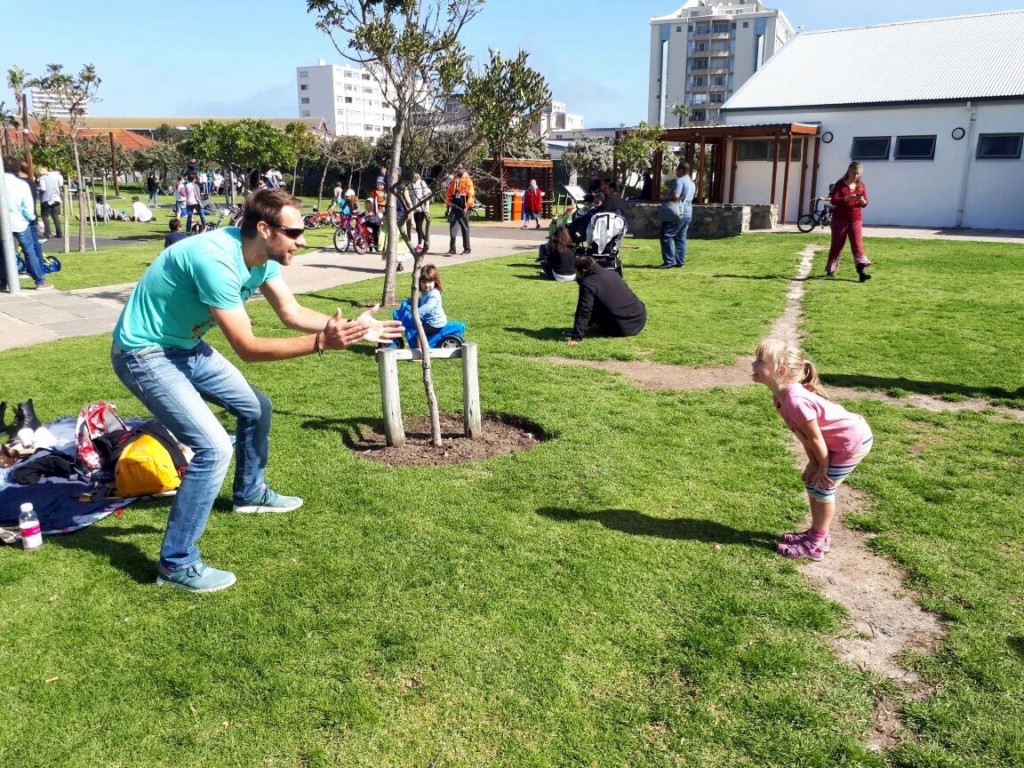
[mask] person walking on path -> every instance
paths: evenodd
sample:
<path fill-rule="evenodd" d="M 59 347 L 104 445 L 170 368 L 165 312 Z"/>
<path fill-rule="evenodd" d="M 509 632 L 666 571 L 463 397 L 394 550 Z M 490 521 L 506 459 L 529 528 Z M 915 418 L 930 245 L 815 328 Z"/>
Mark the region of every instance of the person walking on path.
<path fill-rule="evenodd" d="M 541 229 L 541 223 L 542 201 L 543 193 L 538 187 L 536 180 L 531 179 L 528 187 L 524 194 L 523 203 L 524 221 L 522 228 L 527 229 L 530 221 L 535 221 L 535 229 Z"/>
<path fill-rule="evenodd" d="M 12 157 L 4 158 L 5 178 L 8 214 L 13 237 L 23 248 L 25 255 L 25 268 L 35 285 L 36 290 L 52 290 L 53 286 L 45 280 L 41 248 L 39 240 L 37 218 L 35 213 L 31 187 L 28 182 L 16 175 L 23 164 L 27 173 L 27 164 Z M 17 275 L 13 275 L 9 280 L 18 280 Z"/>
<path fill-rule="evenodd" d="M 664 263 L 658 267 L 663 269 L 684 267 L 686 261 L 688 227 L 692 219 L 692 203 L 695 192 L 695 186 L 690 176 L 690 168 L 688 163 L 682 162 L 676 167 L 676 178 L 659 214 L 662 219 L 660 233 L 661 252 Z"/>
<path fill-rule="evenodd" d="M 871 450 L 873 439 L 871 429 L 861 416 L 847 411 L 840 405 L 827 399 L 814 366 L 796 345 L 780 339 L 767 339 L 758 346 L 752 368 L 752 380 L 770 388 L 775 409 L 804 447 L 808 460 L 802 475 L 811 508 L 811 527 L 805 531 L 785 534 L 777 545 L 776 550 L 786 558 L 820 561 L 830 548 L 830 525 L 835 513 L 835 495 L 837 487 L 848 477 Z"/>
<path fill-rule="evenodd" d="M 48 171 L 44 168 L 40 168 L 40 173 L 37 179 L 37 187 L 39 192 L 41 216 L 44 228 L 43 238 L 49 238 L 54 237 L 63 238 L 63 229 L 61 219 L 61 198 L 64 181 L 62 175 L 56 170 Z"/>
<path fill-rule="evenodd" d="M 447 188 L 445 200 L 448 207 L 448 217 L 450 228 L 450 246 L 447 256 L 456 256 L 456 233 L 461 232 L 463 248 L 462 255 L 471 254 L 468 214 L 475 204 L 475 193 L 474 184 L 463 167 L 459 166 Z"/>
<path fill-rule="evenodd" d="M 158 205 L 158 200 L 159 186 L 154 172 L 150 172 L 147 177 L 146 184 L 146 188 L 148 195 L 148 205 L 155 207 Z"/>
<path fill-rule="evenodd" d="M 281 190 L 259 190 L 246 203 L 240 228 L 229 227 L 186 240 L 162 251 L 136 285 L 113 331 L 111 362 L 118 378 L 194 455 L 173 500 L 157 569 L 157 583 L 199 593 L 229 588 L 235 581 L 235 574 L 205 565 L 197 546 L 234 454 L 236 462 L 232 493 L 234 513 L 288 512 L 302 506 L 302 498 L 278 494 L 266 482 L 271 421 L 271 400 L 247 381 L 240 371 L 202 338 L 208 330 L 217 325 L 235 354 L 246 363 L 280 360 L 347 348 L 364 339 L 374 344 L 399 337 L 403 328 L 398 321 L 378 321 L 371 316 L 376 307 L 353 319 L 344 319 L 339 308 L 332 317 L 300 305 L 284 281 L 281 268 L 291 263 L 297 250 L 305 246 L 300 200 Z M 286 337 L 257 337 L 243 303 L 258 289 L 283 324 L 305 335 Z M 206 403 L 217 404 L 236 418 L 235 445 Z"/>
<path fill-rule="evenodd" d="M 863 168 L 860 162 L 851 162 L 845 175 L 833 185 L 830 195 L 830 201 L 834 208 L 831 226 L 831 243 L 826 266 L 826 277 L 833 278 L 838 270 L 839 260 L 848 237 L 859 279 L 862 283 L 871 279 L 871 275 L 864 270 L 873 263 L 864 255 L 862 232 L 862 209 L 868 205 L 867 191 L 862 179 Z"/>
<path fill-rule="evenodd" d="M 203 194 L 196 173 L 189 177 L 188 181 L 184 186 L 185 204 L 187 209 L 186 232 L 193 233 L 192 226 L 193 215 L 197 213 L 200 219 L 202 229 L 205 229 L 206 223 L 203 208 Z"/>

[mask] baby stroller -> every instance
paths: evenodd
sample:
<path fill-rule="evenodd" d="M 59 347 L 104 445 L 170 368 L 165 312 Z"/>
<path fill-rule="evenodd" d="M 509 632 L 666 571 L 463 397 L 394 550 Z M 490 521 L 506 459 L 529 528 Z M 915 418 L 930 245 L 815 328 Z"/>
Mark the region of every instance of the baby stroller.
<path fill-rule="evenodd" d="M 463 336 L 466 326 L 462 321 L 449 321 L 444 327 L 428 338 L 428 348 L 457 348 L 465 345 Z M 404 327 L 406 339 L 399 338 L 391 343 L 391 347 L 402 348 L 408 341 L 408 346 L 412 349 L 418 349 L 417 332 L 409 300 L 403 300 L 398 308 L 393 311 L 393 319 L 401 321 Z"/>
<path fill-rule="evenodd" d="M 622 239 L 627 231 L 626 220 L 620 215 L 609 212 L 599 212 L 590 216 L 586 229 L 585 240 L 577 244 L 577 255 L 592 255 L 599 265 L 607 269 L 612 269 L 622 276 L 623 272 L 623 266 L 619 254 Z"/>

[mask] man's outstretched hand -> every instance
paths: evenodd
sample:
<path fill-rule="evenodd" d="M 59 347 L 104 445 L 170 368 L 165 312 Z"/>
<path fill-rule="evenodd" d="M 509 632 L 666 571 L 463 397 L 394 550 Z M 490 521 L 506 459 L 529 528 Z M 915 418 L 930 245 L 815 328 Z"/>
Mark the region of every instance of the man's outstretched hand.
<path fill-rule="evenodd" d="M 379 308 L 379 304 L 375 304 L 357 317 L 355 321 L 365 326 L 366 330 L 363 340 L 376 344 L 384 342 L 389 342 L 403 335 L 405 329 L 399 320 L 378 320 L 373 315 Z"/>

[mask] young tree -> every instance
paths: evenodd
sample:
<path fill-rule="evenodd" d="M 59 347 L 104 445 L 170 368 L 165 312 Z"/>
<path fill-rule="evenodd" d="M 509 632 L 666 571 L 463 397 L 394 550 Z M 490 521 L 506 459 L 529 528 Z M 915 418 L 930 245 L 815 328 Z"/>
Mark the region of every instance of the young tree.
<path fill-rule="evenodd" d="M 0 101 L 0 130 L 3 142 L 3 151 L 5 156 L 11 156 L 11 146 L 9 129 L 17 130 L 20 126 L 20 121 L 16 111 L 9 110 L 5 102 Z"/>
<path fill-rule="evenodd" d="M 619 172 L 619 185 L 624 194 L 629 180 L 635 176 L 639 177 L 651 171 L 654 153 L 661 151 L 665 155 L 668 151 L 668 144 L 659 139 L 663 131 L 661 126 L 641 122 L 638 127 L 624 132 L 620 135 L 614 149 L 614 156 Z"/>
<path fill-rule="evenodd" d="M 614 144 L 611 139 L 600 138 L 576 137 L 563 154 L 562 160 L 571 174 L 578 174 L 584 172 L 596 171 L 603 177 L 610 176 L 613 170 L 614 158 Z"/>
<path fill-rule="evenodd" d="M 158 141 L 151 146 L 140 149 L 133 153 L 131 158 L 133 170 L 142 173 L 155 172 L 160 183 L 164 182 L 171 173 L 175 173 L 186 164 L 186 158 L 176 143 L 162 141 Z"/>
<path fill-rule="evenodd" d="M 529 134 L 544 107 L 550 102 L 551 94 L 546 81 L 542 74 L 527 65 L 528 54 L 521 50 L 514 59 L 504 59 L 499 50 L 491 49 L 489 62 L 479 74 L 469 73 L 462 104 L 469 110 L 471 128 L 486 145 L 488 153 L 497 159 L 515 153 L 515 150 L 529 145 Z"/>
<path fill-rule="evenodd" d="M 94 66 L 90 64 L 84 65 L 76 75 L 65 73 L 61 64 L 47 64 L 45 76 L 29 80 L 27 84 L 34 88 L 38 88 L 50 94 L 63 112 L 68 113 L 67 132 L 71 145 L 79 192 L 79 252 L 86 252 L 85 230 L 86 220 L 85 181 L 82 173 L 79 155 L 79 144 L 82 128 L 82 120 L 86 113 L 88 104 L 98 100 L 97 92 L 101 82 Z M 93 249 L 96 250 L 95 235 L 93 230 Z"/>
<path fill-rule="evenodd" d="M 299 166 L 315 161 L 320 156 L 320 146 L 322 139 L 305 124 L 300 122 L 293 122 L 286 125 L 284 131 L 290 145 L 290 149 L 293 156 L 293 173 L 291 194 L 295 195 Z"/>
<path fill-rule="evenodd" d="M 185 155 L 196 158 L 205 163 L 219 163 L 225 172 L 224 176 L 230 180 L 232 171 L 244 176 L 250 170 L 275 165 L 290 165 L 292 147 L 290 141 L 284 132 L 275 128 L 266 120 L 247 118 L 236 122 L 224 123 L 209 121 L 192 127 L 189 137 L 180 144 Z M 228 183 L 232 198 L 234 193 L 232 184 Z"/>
<path fill-rule="evenodd" d="M 317 16 L 317 27 L 328 35 L 341 56 L 368 68 L 395 113 L 392 150 L 389 166 L 388 188 L 394 191 L 397 185 L 405 132 L 410 125 L 413 111 L 426 100 L 435 99 L 439 92 L 451 93 L 464 76 L 468 59 L 459 38 L 462 28 L 480 12 L 484 0 L 307 0 L 307 10 Z M 395 305 L 397 207 L 388 206 L 389 241 L 382 304 L 389 307 Z"/>
<path fill-rule="evenodd" d="M 456 85 L 464 79 L 468 60 L 459 38 L 462 28 L 480 12 L 484 0 L 307 0 L 307 10 L 317 15 L 317 26 L 328 35 L 341 55 L 367 67 L 396 113 L 388 188 L 396 194 L 405 132 L 410 125 L 413 112 L 426 101 L 453 92 Z M 424 384 L 431 415 L 433 443 L 440 447 L 440 423 L 429 358 L 417 307 L 418 281 L 422 258 L 421 254 L 414 262 L 412 303 L 423 355 Z M 382 304 L 387 307 L 395 305 L 395 287 L 397 267 L 397 206 L 388 206 L 388 248 Z"/>

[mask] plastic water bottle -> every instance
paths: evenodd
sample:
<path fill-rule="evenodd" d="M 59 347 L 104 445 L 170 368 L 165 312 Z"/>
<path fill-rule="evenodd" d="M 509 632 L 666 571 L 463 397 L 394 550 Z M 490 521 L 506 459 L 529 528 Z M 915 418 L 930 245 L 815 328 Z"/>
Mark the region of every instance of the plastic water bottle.
<path fill-rule="evenodd" d="M 20 508 L 19 525 L 23 542 L 23 546 L 26 551 L 33 551 L 42 547 L 43 543 L 40 522 L 32 503 L 27 502 L 22 504 Z"/>

